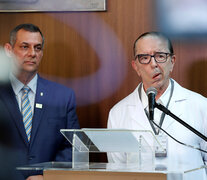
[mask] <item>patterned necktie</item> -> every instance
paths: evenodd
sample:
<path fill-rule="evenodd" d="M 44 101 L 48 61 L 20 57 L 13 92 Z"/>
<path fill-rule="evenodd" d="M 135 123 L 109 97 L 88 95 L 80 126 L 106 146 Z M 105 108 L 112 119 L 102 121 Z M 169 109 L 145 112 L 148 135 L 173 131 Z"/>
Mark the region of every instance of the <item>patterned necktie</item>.
<path fill-rule="evenodd" d="M 28 96 L 28 94 L 30 90 L 30 88 L 26 86 L 24 86 L 23 89 L 23 94 L 21 100 L 21 108 L 22 108 L 21 110 L 23 118 L 23 121 L 26 132 L 28 139 L 29 142 L 30 140 L 31 133 L 32 123 L 32 110 L 30 102 Z"/>

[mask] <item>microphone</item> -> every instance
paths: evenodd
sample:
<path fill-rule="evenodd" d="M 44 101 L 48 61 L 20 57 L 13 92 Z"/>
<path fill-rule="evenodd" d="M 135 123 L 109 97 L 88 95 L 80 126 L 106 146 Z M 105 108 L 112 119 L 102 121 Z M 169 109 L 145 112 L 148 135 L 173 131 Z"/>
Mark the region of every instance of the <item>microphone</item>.
<path fill-rule="evenodd" d="M 155 102 L 155 98 L 157 94 L 157 92 L 156 88 L 152 87 L 151 87 L 147 89 L 146 93 L 148 97 L 148 101 L 149 111 L 149 120 L 154 120 L 154 114 Z"/>

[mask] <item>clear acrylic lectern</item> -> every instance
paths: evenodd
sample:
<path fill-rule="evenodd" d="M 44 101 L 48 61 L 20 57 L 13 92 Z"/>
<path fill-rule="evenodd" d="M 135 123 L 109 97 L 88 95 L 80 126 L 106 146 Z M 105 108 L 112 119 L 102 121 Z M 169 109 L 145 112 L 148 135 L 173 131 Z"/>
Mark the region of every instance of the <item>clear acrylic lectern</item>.
<path fill-rule="evenodd" d="M 89 167 L 89 153 L 98 152 L 117 153 L 121 153 L 125 154 L 126 158 L 126 163 L 136 163 L 141 168 L 147 164 L 153 165 L 154 163 L 155 151 L 155 147 L 160 149 L 160 151 L 164 150 L 161 145 L 151 131 L 143 130 L 131 130 L 109 129 L 79 129 L 81 130 L 73 129 L 74 130 L 66 129 L 60 129 L 61 132 L 65 137 L 72 145 L 73 149 L 72 156 L 72 167 L 75 168 L 82 166 L 83 167 Z"/>
<path fill-rule="evenodd" d="M 86 179 L 95 180 L 106 180 L 104 179 L 113 180 L 117 179 L 122 180 L 128 179 L 129 180 L 141 179 L 150 180 L 189 180 L 189 177 L 194 177 L 201 173 L 205 170 L 206 166 L 202 166 L 191 169 L 188 164 L 179 164 L 179 166 L 168 166 L 168 163 L 165 168 L 156 163 L 155 153 L 162 154 L 165 150 L 162 145 L 162 142 L 158 142 L 156 138 L 151 131 L 140 130 L 142 131 L 134 130 L 110 129 L 80 129 L 76 130 L 62 129 L 61 132 L 65 137 L 73 146 L 73 151 L 72 162 L 47 162 L 17 167 L 17 170 L 21 171 L 24 175 L 33 172 L 37 174 L 40 170 L 43 175 L 45 180 L 64 180 L 73 179 L 88 180 Z M 124 154 L 125 163 L 89 163 L 89 154 L 94 152 L 105 152 L 113 154 L 119 153 Z"/>

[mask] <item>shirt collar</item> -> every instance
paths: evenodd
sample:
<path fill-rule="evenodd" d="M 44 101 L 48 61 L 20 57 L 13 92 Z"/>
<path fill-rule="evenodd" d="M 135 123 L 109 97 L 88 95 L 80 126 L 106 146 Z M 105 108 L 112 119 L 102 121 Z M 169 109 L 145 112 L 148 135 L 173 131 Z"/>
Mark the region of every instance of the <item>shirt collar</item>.
<path fill-rule="evenodd" d="M 165 106 L 167 105 L 168 100 L 170 96 L 171 85 L 171 81 L 169 81 L 169 84 L 166 90 L 165 91 L 157 101 L 157 103 L 159 103 Z M 144 109 L 147 107 L 148 107 L 148 98 L 146 92 L 144 90 L 143 84 L 142 82 L 141 93 L 141 98 Z"/>
<path fill-rule="evenodd" d="M 25 85 L 20 81 L 12 74 L 11 73 L 10 78 L 11 84 L 14 91 L 15 95 L 18 95 L 22 89 Z M 37 77 L 38 78 L 37 73 L 33 78 L 27 85 L 31 90 L 35 95 L 36 93 L 37 81 Z"/>

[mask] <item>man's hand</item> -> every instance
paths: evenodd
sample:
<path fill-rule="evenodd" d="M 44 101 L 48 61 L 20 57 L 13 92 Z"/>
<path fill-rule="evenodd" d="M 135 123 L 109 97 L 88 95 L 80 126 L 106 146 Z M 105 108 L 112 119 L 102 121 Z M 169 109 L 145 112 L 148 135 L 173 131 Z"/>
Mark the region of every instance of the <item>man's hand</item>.
<path fill-rule="evenodd" d="M 43 176 L 41 175 L 37 175 L 33 176 L 29 176 L 26 180 L 43 180 Z"/>

